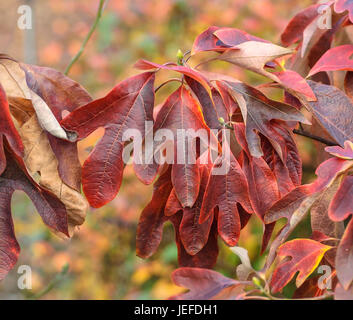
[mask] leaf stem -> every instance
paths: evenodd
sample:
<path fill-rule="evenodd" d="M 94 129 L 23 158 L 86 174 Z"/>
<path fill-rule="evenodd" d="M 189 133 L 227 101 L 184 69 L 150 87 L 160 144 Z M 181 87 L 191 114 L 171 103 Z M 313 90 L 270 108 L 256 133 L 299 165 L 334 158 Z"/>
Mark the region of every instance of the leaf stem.
<path fill-rule="evenodd" d="M 216 57 L 214 58 L 210 58 L 209 60 L 203 61 L 198 64 L 194 67 L 194 69 L 198 69 L 200 66 L 210 62 L 218 60 L 218 58 Z"/>
<path fill-rule="evenodd" d="M 307 132 L 303 130 L 300 130 L 294 129 L 293 132 L 294 133 L 298 135 L 300 135 L 311 139 L 316 141 L 320 142 L 329 146 L 335 146 L 339 145 L 337 143 L 326 139 L 312 134 Z"/>
<path fill-rule="evenodd" d="M 67 274 L 69 270 L 69 265 L 67 264 L 65 264 L 62 268 L 61 272 L 54 277 L 50 282 L 47 287 L 43 289 L 43 290 L 31 297 L 32 300 L 37 300 L 39 299 L 48 293 L 53 289 L 64 279 Z"/>
<path fill-rule="evenodd" d="M 105 2 L 105 0 L 100 0 L 98 10 L 93 24 L 91 27 L 91 28 L 83 42 L 80 49 L 75 56 L 74 56 L 69 64 L 65 70 L 64 74 L 67 75 L 69 72 L 74 63 L 79 59 L 83 52 L 88 42 L 96 28 L 98 24 L 101 17 L 103 11 L 103 7 Z"/>
<path fill-rule="evenodd" d="M 169 83 L 174 81 L 178 81 L 178 82 L 182 83 L 182 80 L 181 80 L 177 78 L 171 78 L 161 84 L 155 89 L 155 93 L 161 88 L 165 85 Z"/>

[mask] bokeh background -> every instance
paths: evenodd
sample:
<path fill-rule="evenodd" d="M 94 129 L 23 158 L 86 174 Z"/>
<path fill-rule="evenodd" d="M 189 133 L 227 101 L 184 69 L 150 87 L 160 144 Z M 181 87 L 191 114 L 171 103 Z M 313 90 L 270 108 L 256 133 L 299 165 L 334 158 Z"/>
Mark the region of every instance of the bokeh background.
<path fill-rule="evenodd" d="M 18 264 L 0 284 L 0 299 L 29 299 L 35 296 L 45 299 L 164 299 L 182 290 L 171 283 L 170 274 L 177 266 L 177 251 L 174 242 L 173 228 L 168 223 L 165 227 L 163 241 L 157 253 L 147 261 L 137 258 L 135 252 L 135 235 L 139 214 L 151 198 L 152 188 L 139 182 L 129 165 L 125 171 L 124 182 L 116 199 L 101 209 L 89 210 L 86 222 L 71 240 L 65 241 L 59 239 L 44 226 L 29 199 L 22 192 L 16 192 L 12 201 L 16 234 L 22 250 Z M 71 69 L 69 76 L 83 85 L 94 98 L 103 97 L 118 81 L 138 72 L 131 66 L 141 57 L 160 63 L 175 61 L 178 48 L 185 52 L 190 49 L 195 37 L 211 25 L 241 28 L 247 32 L 279 44 L 280 33 L 292 16 L 315 1 L 305 0 L 108 0 L 100 23 L 79 61 Z M 6 53 L 21 61 L 50 67 L 63 71 L 79 49 L 94 20 L 99 0 L 1 0 L 0 5 L 0 40 L 1 52 Z M 260 267 L 264 259 L 259 254 L 263 226 L 253 217 L 242 233 L 239 245 L 247 248 L 255 267 Z M 304 165 L 304 182 L 311 181 L 318 156 L 312 143 L 306 139 L 299 137 L 298 142 Z M 234 276 L 238 258 L 220 241 L 220 255 L 215 269 L 230 277 Z M 252 84 L 257 84 L 263 80 L 249 72 L 245 72 L 226 64 L 219 63 L 209 67 L 219 70 Z M 24 4 L 30 5 L 33 11 L 33 29 L 28 31 L 17 29 L 18 7 Z M 23 264 L 31 266 L 33 275 L 32 290 L 19 290 L 17 286 L 17 267 Z M 82 162 L 101 134 L 99 130 L 79 145 Z M 174 86 L 170 84 L 162 89 L 157 96 L 157 103 L 161 103 Z M 157 81 L 169 76 L 169 72 L 164 72 Z M 67 270 L 61 273 L 65 265 Z M 299 228 L 298 233 L 304 230 Z"/>

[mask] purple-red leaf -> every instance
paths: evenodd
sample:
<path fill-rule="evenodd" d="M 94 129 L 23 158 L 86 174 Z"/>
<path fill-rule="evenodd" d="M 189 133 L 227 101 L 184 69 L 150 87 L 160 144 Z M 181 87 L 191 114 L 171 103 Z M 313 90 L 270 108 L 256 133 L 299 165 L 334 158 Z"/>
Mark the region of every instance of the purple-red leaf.
<path fill-rule="evenodd" d="M 190 156 L 195 158 L 194 164 L 189 159 L 188 151 L 197 153 L 195 150 L 189 150 L 187 140 L 195 142 L 196 137 L 192 138 L 186 135 L 189 129 L 195 133 L 202 129 L 204 133 L 209 133 L 209 129 L 204 121 L 201 109 L 196 100 L 192 97 L 190 92 L 184 86 L 180 86 L 175 92 L 170 95 L 161 108 L 157 116 L 154 127 L 154 132 L 162 132 L 163 129 L 169 129 L 173 134 L 172 141 L 167 138 L 168 142 L 173 142 L 174 152 L 174 162 L 172 166 L 172 180 L 175 192 L 178 199 L 183 207 L 192 207 L 195 202 L 198 195 L 200 182 L 200 175 L 196 160 L 196 156 L 190 154 Z M 158 169 L 158 164 L 154 163 L 148 166 L 154 168 L 148 170 L 151 176 L 155 175 Z M 167 142 L 155 143 L 155 148 L 157 149 Z M 185 139 L 177 135 L 185 133 Z M 185 150 L 179 146 L 184 143 Z M 156 157 L 159 157 L 157 152 Z"/>
<path fill-rule="evenodd" d="M 349 18 L 352 23 L 353 23 L 353 4 L 352 0 L 336 0 L 334 7 L 335 12 L 340 13 L 341 13 L 347 10 L 348 12 Z"/>
<path fill-rule="evenodd" d="M 191 255 L 186 251 L 182 241 L 180 232 L 181 222 L 181 212 L 170 217 L 170 219 L 174 226 L 175 234 L 175 240 L 177 245 L 178 253 L 178 261 L 180 266 L 185 267 L 213 268 L 216 263 L 219 251 L 217 238 L 218 238 L 217 226 L 217 222 L 214 218 L 209 234 L 207 242 L 200 251 L 193 255 Z"/>
<path fill-rule="evenodd" d="M 234 280 L 226 277 L 216 271 L 196 268 L 179 268 L 173 272 L 172 277 L 173 282 L 178 286 L 186 288 L 190 290 L 189 292 L 172 297 L 172 299 L 193 300 L 202 300 L 219 299 L 226 300 L 235 299 L 237 295 L 239 295 L 241 289 L 248 283 Z"/>
<path fill-rule="evenodd" d="M 12 120 L 6 95 L 3 88 L 0 83 L 0 175 L 3 173 L 6 167 L 6 159 L 4 149 L 4 137 L 6 138 L 10 146 L 15 153 L 19 156 L 23 156 L 24 148 L 20 136 L 17 131 Z"/>
<path fill-rule="evenodd" d="M 335 264 L 336 266 L 337 276 L 340 282 L 343 286 L 345 290 L 348 290 L 353 280 L 353 270 L 352 266 L 353 264 L 353 220 L 351 219 L 347 226 L 343 236 L 337 249 Z"/>
<path fill-rule="evenodd" d="M 279 79 L 276 81 L 286 89 L 292 90 L 298 93 L 303 95 L 310 101 L 315 101 L 316 97 L 312 90 L 308 84 L 305 79 L 296 72 L 291 70 L 284 70 L 286 71 L 276 72 L 272 73 Z"/>
<path fill-rule="evenodd" d="M 335 195 L 330 204 L 329 211 L 329 217 L 334 221 L 340 221 L 344 220 L 350 216 L 353 212 L 353 176 L 346 176 L 343 180 Z"/>
<path fill-rule="evenodd" d="M 251 35 L 241 30 L 234 28 L 223 28 L 212 26 L 200 34 L 195 40 L 192 49 L 192 55 L 202 51 L 210 51 L 223 52 L 228 48 L 233 47 L 241 43 L 248 41 L 252 41 L 267 42 L 267 41 Z"/>
<path fill-rule="evenodd" d="M 253 157 L 260 157 L 264 154 L 261 148 L 261 142 L 257 132 L 262 134 L 269 139 L 278 152 L 280 147 L 278 143 L 273 139 L 273 132 L 271 120 L 276 119 L 287 121 L 299 121 L 303 123 L 309 123 L 301 113 L 295 108 L 289 105 L 268 99 L 262 92 L 245 84 L 226 81 L 224 82 L 228 87 L 232 96 L 237 102 L 240 108 L 244 121 L 246 129 L 246 137 L 250 153 Z"/>
<path fill-rule="evenodd" d="M 142 212 L 138 224 L 136 240 L 136 251 L 138 256 L 144 258 L 150 257 L 157 249 L 162 238 L 163 228 L 164 223 L 168 220 L 168 217 L 164 215 L 165 206 L 172 189 L 172 185 L 170 179 L 170 168 L 155 182 L 152 199 Z"/>
<path fill-rule="evenodd" d="M 66 117 L 61 123 L 67 130 L 73 131 L 78 134 L 79 139 L 83 139 L 100 127 L 105 127 L 105 132 L 103 138 L 99 141 L 90 155 L 83 165 L 82 176 L 83 190 L 91 206 L 98 208 L 112 200 L 118 192 L 121 184 L 124 166 L 122 155 L 124 144 L 122 140 L 123 135 L 126 129 L 137 129 L 141 134 L 143 139 L 145 132 L 145 121 L 153 121 L 154 91 L 153 86 L 155 77 L 153 72 L 147 72 L 129 78 L 121 82 L 109 93 L 105 97 L 93 101 L 75 110 Z"/>
<path fill-rule="evenodd" d="M 0 177 L 0 263 L 0 280 L 2 280 L 15 264 L 19 254 L 20 249 L 15 237 L 11 212 L 11 202 L 12 194 L 17 190 L 24 191 L 32 201 L 45 224 L 52 229 L 69 237 L 68 228 L 68 222 L 66 209 L 62 202 L 53 194 L 37 185 L 30 177 L 26 171 L 25 166 L 21 159 L 17 158 L 18 164 L 13 158 L 14 154 L 10 155 L 6 150 L 6 155 L 7 165 L 5 170 Z"/>
<path fill-rule="evenodd" d="M 141 59 L 135 63 L 134 67 L 141 70 L 162 69 L 178 72 L 191 78 L 199 82 L 206 90 L 211 97 L 211 90 L 208 82 L 206 78 L 200 73 L 195 70 L 188 67 L 175 65 L 162 65 L 145 60 Z"/>
<path fill-rule="evenodd" d="M 352 142 L 347 140 L 347 141 L 344 142 L 344 148 L 337 146 L 326 147 L 325 150 L 327 152 L 335 156 L 336 157 L 346 160 L 353 160 L 353 144 Z"/>
<path fill-rule="evenodd" d="M 315 4 L 303 10 L 293 17 L 286 27 L 284 31 L 281 36 L 281 40 L 284 46 L 288 46 L 300 40 L 306 27 L 319 15 L 318 10 L 319 4 Z"/>
<path fill-rule="evenodd" d="M 208 184 L 205 193 L 201 209 L 200 218 L 201 223 L 207 220 L 217 206 L 219 210 L 218 217 L 218 232 L 222 238 L 228 245 L 232 246 L 236 245 L 240 235 L 241 225 L 239 214 L 236 204 L 240 203 L 247 212 L 252 212 L 253 210 L 250 203 L 246 178 L 238 162 L 229 150 L 229 159 L 218 157 L 212 169 Z M 230 170 L 221 173 L 217 172 L 220 165 Z"/>
<path fill-rule="evenodd" d="M 322 127 L 342 146 L 346 140 L 353 141 L 353 104 L 350 98 L 342 91 L 334 86 L 322 84 L 312 81 L 308 81 L 317 98 L 317 101 L 311 102 L 303 102 L 310 112 L 311 111 Z"/>
<path fill-rule="evenodd" d="M 195 255 L 204 247 L 208 240 L 213 219 L 213 215 L 208 218 L 205 222 L 201 224 L 199 223 L 200 211 L 203 199 L 209 176 L 209 170 L 208 165 L 200 165 L 200 190 L 196 201 L 192 208 L 189 207 L 183 208 L 180 203 L 173 189 L 170 194 L 165 209 L 165 215 L 170 216 L 180 211 L 183 212 L 179 230 L 181 240 L 186 252 L 190 255 Z"/>
<path fill-rule="evenodd" d="M 319 72 L 328 71 L 344 70 L 353 71 L 353 60 L 350 58 L 353 54 L 353 45 L 343 45 L 331 49 L 324 53 L 324 54 L 316 63 L 310 71 L 308 76 L 311 76 Z"/>

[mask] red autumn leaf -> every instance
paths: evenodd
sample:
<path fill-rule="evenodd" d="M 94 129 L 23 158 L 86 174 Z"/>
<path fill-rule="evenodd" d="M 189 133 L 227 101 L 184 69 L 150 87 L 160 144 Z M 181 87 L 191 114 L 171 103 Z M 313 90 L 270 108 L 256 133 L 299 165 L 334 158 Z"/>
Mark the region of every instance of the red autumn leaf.
<path fill-rule="evenodd" d="M 201 84 L 205 89 L 208 93 L 210 95 L 211 95 L 210 88 L 209 84 L 207 80 L 202 74 L 195 70 L 188 67 L 176 65 L 162 65 L 145 60 L 141 59 L 135 63 L 134 67 L 141 70 L 162 69 L 163 69 L 177 72 L 187 76 L 195 80 Z"/>
<path fill-rule="evenodd" d="M 189 255 L 195 255 L 205 246 L 208 240 L 213 219 L 213 214 L 202 224 L 199 223 L 200 211 L 205 191 L 209 177 L 210 171 L 209 165 L 199 165 L 200 171 L 200 187 L 198 196 L 195 203 L 191 208 L 189 207 L 183 208 L 177 197 L 174 188 L 169 196 L 165 209 L 165 215 L 170 216 L 182 210 L 182 218 L 179 229 L 180 238 L 186 251 Z"/>
<path fill-rule="evenodd" d="M 204 300 L 217 299 L 228 300 L 235 299 L 241 291 L 238 291 L 248 284 L 248 282 L 237 281 L 226 277 L 216 271 L 196 268 L 179 268 L 172 273 L 172 280 L 177 285 L 189 289 L 189 292 L 172 297 L 171 299 L 194 300 Z"/>
<path fill-rule="evenodd" d="M 335 262 L 337 274 L 339 281 L 343 286 L 345 290 L 348 290 L 353 280 L 353 270 L 352 266 L 353 262 L 353 220 L 351 219 L 348 224 L 341 240 L 337 249 L 337 252 Z"/>
<path fill-rule="evenodd" d="M 272 171 L 275 177 L 278 188 L 279 193 L 281 197 L 282 197 L 289 192 L 294 189 L 296 185 L 293 182 L 290 176 L 288 168 L 285 163 L 281 160 L 279 156 L 275 150 L 268 141 L 262 143 L 267 147 L 263 148 L 264 154 L 264 158 L 269 167 Z"/>
<path fill-rule="evenodd" d="M 315 101 L 316 97 L 312 90 L 308 84 L 305 79 L 296 72 L 291 70 L 286 70 L 284 71 L 271 73 L 273 74 L 279 79 L 278 83 L 288 89 L 288 88 L 294 90 L 294 91 L 303 95 L 311 101 Z"/>
<path fill-rule="evenodd" d="M 178 152 L 178 144 L 185 142 L 177 137 L 181 129 L 187 134 L 187 130 L 194 130 L 195 133 L 202 128 L 205 132 L 209 132 L 209 129 L 204 121 L 200 107 L 197 102 L 190 93 L 184 86 L 180 86 L 175 92 L 170 95 L 163 105 L 158 113 L 154 126 L 154 132 L 163 129 L 168 129 L 173 133 L 174 153 L 175 160 L 172 166 L 172 180 L 175 192 L 179 201 L 183 207 L 192 207 L 195 202 L 198 195 L 200 182 L 200 175 L 197 164 L 189 161 L 187 153 L 188 149 L 186 145 L 184 150 Z M 138 174 L 146 180 L 150 180 L 158 171 L 158 163 L 143 166 L 137 170 L 143 173 Z M 155 143 L 155 148 L 158 149 L 164 144 L 162 143 Z M 144 170 L 147 166 L 149 178 Z M 187 140 L 191 140 L 189 136 Z M 138 164 L 137 168 L 141 167 Z M 155 155 L 158 157 L 158 153 Z"/>
<path fill-rule="evenodd" d="M 227 111 L 219 96 L 219 92 L 214 88 L 211 89 L 212 94 L 212 98 L 199 82 L 191 78 L 186 76 L 185 79 L 186 82 L 199 100 L 205 120 L 205 121 L 209 128 L 214 129 L 220 129 L 221 125 L 218 119 L 222 117 L 225 119 L 227 118 Z"/>
<path fill-rule="evenodd" d="M 240 203 L 247 212 L 252 212 L 253 210 L 250 203 L 246 178 L 238 162 L 229 150 L 229 159 L 219 156 L 214 163 L 205 193 L 200 215 L 200 223 L 206 221 L 212 213 L 215 207 L 218 207 L 219 211 L 218 216 L 218 232 L 224 241 L 230 246 L 235 246 L 240 236 L 241 224 L 239 214 L 236 204 Z M 220 166 L 228 168 L 230 170 L 221 173 L 217 172 Z"/>
<path fill-rule="evenodd" d="M 305 29 L 318 15 L 318 10 L 319 4 L 315 4 L 303 10 L 294 16 L 288 24 L 283 32 L 281 36 L 281 40 L 284 46 L 288 46 L 300 40 Z"/>
<path fill-rule="evenodd" d="M 311 192 L 317 192 L 321 191 L 331 184 L 340 175 L 346 172 L 353 166 L 353 162 L 344 160 L 337 158 L 330 158 L 324 162 L 319 165 L 315 172 L 318 177 L 310 186 Z"/>
<path fill-rule="evenodd" d="M 13 267 L 16 264 L 20 249 L 15 236 L 13 222 L 11 214 L 11 199 L 14 191 L 19 190 L 24 191 L 32 201 L 45 224 L 52 229 L 68 236 L 68 224 L 67 213 L 64 205 L 58 198 L 48 191 L 42 188 L 32 180 L 26 170 L 21 158 L 16 158 L 18 163 L 14 160 L 15 154 L 11 154 L 5 151 L 7 163 L 6 168 L 0 178 L 0 236 L 1 242 L 0 249 L 0 279 L 1 281 Z"/>
<path fill-rule="evenodd" d="M 227 46 L 230 47 L 234 47 L 244 42 L 249 41 L 255 41 L 269 43 L 269 41 L 253 36 L 241 30 L 234 28 L 220 28 L 217 30 L 215 30 L 213 34 L 223 43 Z"/>
<path fill-rule="evenodd" d="M 316 63 L 310 71 L 308 76 L 311 76 L 319 72 L 328 71 L 344 70 L 353 71 L 353 61 L 351 57 L 353 53 L 353 45 L 344 45 L 332 48 L 324 53 L 322 56 Z"/>
<path fill-rule="evenodd" d="M 250 192 L 249 193 L 251 203 L 254 211 L 264 223 L 264 216 L 267 210 L 279 199 L 280 195 L 275 175 L 271 170 L 263 158 L 253 158 L 250 160 L 245 154 L 242 165 L 242 168 L 247 178 Z M 275 223 L 270 224 L 264 224 L 264 232 L 263 241 L 261 249 L 261 254 L 265 251 L 272 234 Z M 262 187 L 266 185 L 266 188 Z"/>
<path fill-rule="evenodd" d="M 252 157 L 246 144 L 245 129 L 243 124 L 239 123 L 234 125 L 235 133 L 236 137 L 242 148 L 244 150 L 241 165 L 248 182 L 249 190 L 249 196 L 252 207 L 259 218 L 263 221 L 265 213 L 280 196 L 276 178 L 274 174 L 266 162 L 262 157 L 258 158 Z M 262 187 L 266 185 L 266 188 Z"/>
<path fill-rule="evenodd" d="M 219 252 L 218 245 L 218 240 L 217 223 L 216 219 L 214 219 L 210 230 L 207 242 L 200 251 L 193 255 L 191 255 L 186 251 L 182 241 L 180 232 L 181 226 L 182 216 L 181 212 L 180 212 L 170 217 L 170 219 L 173 224 L 175 232 L 175 240 L 177 245 L 178 253 L 178 261 L 180 266 L 185 267 L 213 268 L 217 261 L 218 253 Z"/>
<path fill-rule="evenodd" d="M 330 50 L 334 36 L 339 29 L 345 25 L 347 18 L 342 16 L 336 23 L 335 15 L 333 18 L 333 23 L 332 27 L 323 33 L 316 42 L 310 49 L 308 56 L 308 66 L 313 67 L 316 63 L 326 51 Z M 315 75 L 317 76 L 312 79 L 319 82 L 327 83 L 319 79 L 328 79 L 326 73 Z M 329 84 L 329 80 L 328 82 L 327 84 Z"/>
<path fill-rule="evenodd" d="M 305 185 L 298 186 L 275 203 L 267 212 L 265 216 L 265 222 L 270 223 L 284 217 L 290 219 L 293 214 L 302 204 L 306 199 L 315 194 L 318 194 L 326 188 L 331 185 L 333 181 L 337 178 L 337 176 L 345 172 L 353 165 L 341 159 L 335 158 L 331 158 L 323 163 L 317 168 L 316 173 L 318 177 L 313 183 Z M 308 210 L 314 202 L 309 201 L 308 202 L 302 209 Z M 316 200 L 314 196 L 313 200 Z"/>
<path fill-rule="evenodd" d="M 311 273 L 316 269 L 324 255 L 331 247 L 309 239 L 294 239 L 283 244 L 279 249 L 277 255 L 283 258 L 290 256 L 292 258 L 288 261 L 283 261 L 278 265 L 273 274 L 270 285 L 274 293 L 283 289 L 290 281 L 299 270 L 299 273 L 296 279 L 296 286 L 300 287 Z"/>
<path fill-rule="evenodd" d="M 6 159 L 4 149 L 4 139 L 5 137 L 14 152 L 19 156 L 23 156 L 24 151 L 22 142 L 20 136 L 17 131 L 13 123 L 9 109 L 9 106 L 6 95 L 0 83 L 0 175 L 3 173 L 6 167 Z"/>
<path fill-rule="evenodd" d="M 327 147 L 326 146 L 325 151 L 328 152 L 336 157 L 346 160 L 353 160 L 353 144 L 352 142 L 347 140 L 347 141 L 344 142 L 344 148 L 342 148 L 338 146 Z"/>
<path fill-rule="evenodd" d="M 272 138 L 276 140 L 281 145 L 282 155 L 281 159 L 285 167 L 288 171 L 288 174 L 294 186 L 300 185 L 302 180 L 302 163 L 297 146 L 294 139 L 293 135 L 289 127 L 282 123 L 277 123 L 273 122 L 273 134 Z M 279 161 L 277 156 L 277 160 L 273 166 L 276 175 L 276 165 Z M 281 185 L 281 181 L 279 179 L 279 186 Z M 292 189 L 290 187 L 285 189 Z M 273 158 L 276 160 L 276 157 Z"/>
<path fill-rule="evenodd" d="M 340 186 L 330 204 L 329 211 L 329 217 L 334 221 L 340 221 L 344 220 L 350 216 L 353 212 L 353 176 L 346 176 L 343 180 Z"/>
<path fill-rule="evenodd" d="M 215 82 L 220 96 L 222 100 L 225 110 L 226 108 L 227 115 L 224 119 L 225 121 L 234 120 L 234 116 L 240 114 L 240 118 L 236 120 L 240 122 L 242 118 L 241 119 L 241 115 L 238 103 L 235 100 L 231 94 L 227 85 L 223 81 L 219 80 Z"/>
<path fill-rule="evenodd" d="M 206 30 L 199 35 L 198 35 L 193 44 L 192 49 L 192 54 L 203 51 L 223 51 L 227 48 L 229 47 L 229 46 L 221 42 L 214 34 L 214 32 L 220 29 L 222 28 L 220 28 L 215 26 L 211 26 Z"/>
<path fill-rule="evenodd" d="M 302 203 L 312 192 L 309 185 L 302 185 L 304 186 L 299 186 L 294 189 L 279 200 L 267 211 L 264 219 L 266 223 L 272 223 L 282 218 L 286 218 L 289 221 L 294 212 L 299 208 Z"/>
<path fill-rule="evenodd" d="M 344 224 L 341 222 L 336 222 L 332 221 L 329 217 L 328 210 L 330 203 L 338 188 L 341 181 L 341 179 L 337 177 L 330 185 L 320 192 L 320 193 L 316 200 L 313 204 L 310 209 L 310 220 L 312 232 L 312 239 L 320 242 L 327 241 L 326 244 L 337 245 L 337 239 L 341 238 L 344 231 Z M 334 266 L 334 264 L 336 253 L 336 247 L 325 256 L 326 261 L 331 265 Z M 333 241 L 328 241 L 331 239 Z M 320 234 L 324 236 L 320 236 Z"/>
<path fill-rule="evenodd" d="M 100 207 L 112 200 L 118 192 L 121 184 L 124 166 L 122 155 L 124 144 L 122 140 L 123 134 L 126 129 L 138 129 L 142 134 L 143 139 L 145 132 L 145 121 L 153 121 L 154 91 L 153 86 L 155 77 L 153 72 L 147 72 L 129 78 L 121 82 L 109 93 L 105 97 L 93 101 L 71 112 L 61 123 L 66 129 L 77 133 L 80 140 L 86 137 L 100 127 L 104 127 L 105 131 L 104 135 L 83 165 L 82 176 L 83 190 L 91 206 L 96 207 Z"/>
<path fill-rule="evenodd" d="M 322 127 L 342 146 L 346 140 L 353 141 L 353 126 L 351 125 L 353 122 L 353 105 L 351 100 L 346 96 L 344 92 L 333 86 L 322 84 L 312 81 L 308 81 L 317 98 L 317 101 L 311 102 L 304 102 L 304 104 L 319 122 Z"/>
<path fill-rule="evenodd" d="M 288 170 L 271 145 L 267 142 L 272 150 L 271 155 L 268 154 L 268 150 L 266 155 L 271 157 L 271 159 L 259 158 L 252 157 L 249 153 L 246 142 L 243 124 L 238 123 L 234 125 L 235 133 L 238 141 L 244 150 L 240 162 L 248 181 L 250 200 L 253 208 L 255 212 L 264 223 L 264 232 L 262 244 L 261 253 L 265 251 L 272 234 L 275 225 L 275 221 L 270 223 L 265 223 L 264 219 L 267 211 L 280 198 L 282 189 L 283 195 L 294 189 L 294 185 L 289 175 Z M 266 161 L 270 161 L 272 168 L 269 165 Z M 287 154 L 286 154 L 285 158 L 289 158 Z M 262 188 L 265 184 L 266 188 Z"/>
<path fill-rule="evenodd" d="M 178 260 L 180 266 L 184 266 L 208 268 L 212 268 L 216 262 L 218 254 L 217 234 L 217 225 L 214 221 L 212 225 L 213 216 L 203 225 L 199 225 L 195 232 L 203 239 L 198 244 L 190 242 L 195 239 L 192 234 L 185 233 L 189 228 L 190 222 L 195 228 L 198 223 L 198 211 L 197 207 L 183 209 L 185 217 L 180 212 L 174 213 L 174 210 L 178 211 L 181 207 L 175 196 L 174 201 L 167 198 L 171 198 L 172 185 L 171 180 L 171 167 L 160 176 L 154 186 L 154 190 L 152 199 L 141 214 L 138 226 L 136 242 L 138 256 L 145 258 L 150 257 L 157 249 L 162 238 L 163 226 L 165 222 L 169 220 L 173 223 L 175 231 L 175 235 L 178 251 Z M 171 207 L 166 207 L 167 199 Z M 191 214 L 195 214 L 192 218 Z M 200 239 L 197 235 L 196 239 Z"/>
<path fill-rule="evenodd" d="M 292 299 L 298 299 L 318 297 L 322 296 L 326 290 L 324 289 L 320 289 L 318 285 L 319 281 L 319 280 L 321 276 L 316 276 L 306 280 L 299 288 L 297 288 L 293 295 Z"/>
<path fill-rule="evenodd" d="M 283 196 L 297 186 L 301 184 L 302 172 L 302 162 L 297 147 L 288 127 L 283 124 L 278 124 L 273 122 L 273 139 L 280 143 L 281 149 L 281 158 L 268 139 L 262 139 L 262 149 L 264 153 L 264 158 L 275 175 L 281 196 Z"/>
<path fill-rule="evenodd" d="M 172 185 L 170 179 L 170 167 L 166 172 L 161 175 L 154 185 L 154 189 L 152 199 L 142 212 L 139 220 L 136 239 L 136 251 L 138 256 L 144 258 L 150 257 L 157 249 L 162 238 L 163 228 L 164 223 L 169 219 L 164 213 L 165 206 L 172 189 Z"/>
<path fill-rule="evenodd" d="M 308 122 L 302 114 L 295 108 L 289 105 L 268 99 L 262 92 L 245 84 L 226 81 L 224 81 L 233 97 L 237 102 L 240 108 L 244 121 L 246 129 L 246 137 L 250 154 L 255 157 L 259 157 L 263 155 L 263 151 L 261 149 L 261 142 L 257 132 L 261 133 L 271 141 L 277 151 L 280 149 L 279 143 L 272 139 L 273 135 L 273 132 L 271 120 L 276 119 L 287 121 L 297 121 L 308 124 Z"/>
<path fill-rule="evenodd" d="M 335 12 L 340 13 L 345 12 L 347 9 L 349 17 L 349 18 L 352 23 L 353 21 L 353 4 L 351 0 L 337 0 L 335 3 L 334 8 Z"/>
<path fill-rule="evenodd" d="M 250 41 L 254 41 L 267 42 L 267 41 L 251 35 L 241 30 L 234 28 L 223 28 L 212 26 L 200 34 L 194 41 L 191 54 L 195 54 L 202 51 L 210 51 L 223 52 L 228 48 L 233 47 L 243 42 Z"/>

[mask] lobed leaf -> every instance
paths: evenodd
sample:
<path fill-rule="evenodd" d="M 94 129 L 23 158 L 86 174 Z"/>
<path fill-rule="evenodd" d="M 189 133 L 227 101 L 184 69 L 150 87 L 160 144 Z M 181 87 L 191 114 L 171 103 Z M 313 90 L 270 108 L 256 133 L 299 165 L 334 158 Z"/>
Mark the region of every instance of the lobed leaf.
<path fill-rule="evenodd" d="M 263 151 L 261 149 L 261 142 L 257 132 L 261 133 L 270 140 L 276 150 L 281 155 L 279 143 L 272 139 L 273 135 L 273 132 L 271 120 L 276 119 L 287 121 L 298 121 L 304 123 L 309 123 L 301 113 L 295 108 L 289 105 L 268 99 L 261 91 L 242 83 L 237 83 L 226 81 L 224 81 L 233 97 L 237 102 L 240 108 L 244 121 L 246 129 L 246 137 L 249 150 L 251 155 L 258 158 L 263 155 Z"/>
<path fill-rule="evenodd" d="M 344 148 L 342 148 L 339 146 L 326 147 L 324 151 L 328 152 L 338 158 L 346 160 L 353 160 L 353 142 L 347 140 L 347 141 L 344 142 Z"/>
<path fill-rule="evenodd" d="M 112 200 L 118 192 L 121 184 L 124 167 L 122 156 L 124 144 L 122 138 L 126 129 L 136 129 L 141 133 L 143 139 L 145 134 L 145 121 L 153 121 L 154 92 L 153 87 L 155 76 L 153 72 L 147 72 L 129 78 L 121 82 L 110 92 L 104 97 L 93 101 L 71 112 L 61 123 L 67 130 L 76 132 L 80 140 L 86 137 L 100 127 L 105 127 L 105 132 L 103 137 L 97 144 L 84 164 L 82 171 L 82 176 L 83 190 L 91 206 L 97 208 L 102 206 Z"/>
<path fill-rule="evenodd" d="M 316 269 L 324 255 L 331 247 L 309 239 L 294 239 L 283 244 L 278 251 L 278 256 L 283 258 L 286 257 L 291 257 L 291 260 L 283 262 L 283 261 L 278 265 L 273 274 L 270 285 L 274 293 L 280 291 L 287 285 L 297 272 L 299 273 L 296 279 L 296 286 L 300 287 L 312 272 Z"/>
<path fill-rule="evenodd" d="M 248 186 L 246 178 L 238 162 L 230 151 L 229 156 L 229 160 L 220 156 L 218 157 L 213 166 L 209 180 L 206 189 L 200 215 L 200 224 L 207 220 L 217 206 L 219 210 L 218 217 L 218 232 L 224 241 L 230 246 L 235 246 L 239 238 L 241 227 L 241 223 L 238 210 L 236 204 L 240 203 L 247 212 L 252 212 L 253 210 L 249 199 Z M 222 174 L 216 174 L 218 165 L 225 166 L 230 169 Z"/>
<path fill-rule="evenodd" d="M 351 100 L 346 96 L 344 92 L 333 86 L 317 83 L 312 81 L 308 81 L 318 100 L 314 102 L 302 102 L 319 122 L 322 127 L 343 147 L 345 140 L 353 140 L 353 126 L 350 124 L 353 123 L 353 105 Z"/>

